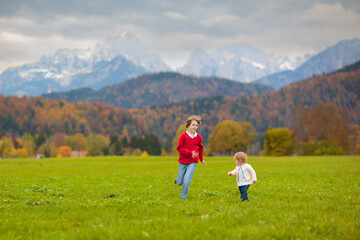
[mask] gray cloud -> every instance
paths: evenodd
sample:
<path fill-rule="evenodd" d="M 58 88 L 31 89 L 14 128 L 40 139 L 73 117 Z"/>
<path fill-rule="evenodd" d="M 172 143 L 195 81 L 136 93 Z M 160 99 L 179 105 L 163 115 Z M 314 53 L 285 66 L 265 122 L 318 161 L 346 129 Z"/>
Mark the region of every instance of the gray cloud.
<path fill-rule="evenodd" d="M 195 48 L 211 49 L 228 45 L 247 44 L 275 54 L 295 56 L 319 51 L 341 40 L 360 36 L 360 4 L 358 0 L 313 0 L 295 1 L 283 0 L 271 1 L 261 0 L 255 1 L 233 0 L 201 0 L 195 1 L 139 0 L 127 1 L 105 0 L 101 1 L 87 0 L 71 0 L 55 1 L 33 0 L 18 0 L 10 1 L 0 0 L 0 72 L 8 67 L 38 60 L 41 56 L 51 54 L 60 48 L 87 48 L 108 37 L 117 35 L 124 30 L 128 30 L 137 36 L 143 44 L 157 51 L 166 63 L 176 66 L 183 64 Z"/>

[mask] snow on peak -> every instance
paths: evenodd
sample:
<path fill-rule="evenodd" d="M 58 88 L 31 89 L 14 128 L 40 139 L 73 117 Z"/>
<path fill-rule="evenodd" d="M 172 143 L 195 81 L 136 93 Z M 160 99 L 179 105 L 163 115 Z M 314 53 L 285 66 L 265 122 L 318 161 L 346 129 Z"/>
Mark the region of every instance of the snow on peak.
<path fill-rule="evenodd" d="M 139 42 L 138 38 L 134 35 L 131 33 L 127 31 L 124 31 L 120 33 L 117 38 L 119 40 L 125 40 L 130 41 Z"/>
<path fill-rule="evenodd" d="M 259 63 L 246 58 L 241 58 L 242 61 L 251 63 L 254 67 L 262 69 L 266 69 L 267 68 L 263 65 Z"/>

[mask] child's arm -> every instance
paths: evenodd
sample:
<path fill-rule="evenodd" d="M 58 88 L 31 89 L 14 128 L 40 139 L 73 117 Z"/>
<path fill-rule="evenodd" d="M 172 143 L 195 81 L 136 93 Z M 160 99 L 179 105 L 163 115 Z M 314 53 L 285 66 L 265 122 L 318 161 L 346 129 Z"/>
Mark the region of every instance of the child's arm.
<path fill-rule="evenodd" d="M 236 174 L 236 168 L 232 171 L 228 172 L 228 176 L 231 176 Z"/>
<path fill-rule="evenodd" d="M 199 134 L 200 138 L 200 143 L 198 148 L 199 150 L 199 159 L 203 165 L 206 165 L 206 163 L 203 158 L 203 151 L 204 147 L 202 143 L 202 138 Z"/>
<path fill-rule="evenodd" d="M 188 158 L 192 156 L 192 152 L 188 150 L 184 147 L 185 140 L 185 136 L 182 134 L 181 134 L 179 139 L 177 147 L 177 152 L 178 150 L 179 154 L 185 157 L 189 157 Z"/>
<path fill-rule="evenodd" d="M 251 176 L 253 184 L 254 183 L 258 182 L 257 181 L 256 173 L 255 172 L 253 168 L 249 165 L 248 166 L 248 170 Z"/>

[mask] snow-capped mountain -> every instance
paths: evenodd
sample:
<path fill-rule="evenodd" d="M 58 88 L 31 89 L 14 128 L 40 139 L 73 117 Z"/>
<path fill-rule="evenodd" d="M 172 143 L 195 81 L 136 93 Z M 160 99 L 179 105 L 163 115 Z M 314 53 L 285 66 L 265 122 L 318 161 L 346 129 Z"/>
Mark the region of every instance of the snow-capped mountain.
<path fill-rule="evenodd" d="M 142 45 L 133 35 L 126 31 L 115 37 L 109 38 L 87 49 L 63 49 L 50 56 L 44 56 L 38 62 L 8 69 L 0 75 L 0 93 L 7 95 L 22 95 L 33 96 L 56 91 L 62 91 L 76 88 L 87 87 L 91 87 L 95 89 L 140 75 L 146 72 L 158 72 L 171 70 L 168 66 L 164 64 L 158 55 L 151 50 Z M 102 78 L 98 78 L 94 81 L 93 71 L 95 74 L 99 72 L 99 66 L 104 67 Z M 119 56 L 118 61 L 112 61 Z M 123 67 L 128 65 L 129 69 Z M 91 79 L 85 79 L 86 76 Z M 111 80 L 108 76 L 112 76 Z"/>
<path fill-rule="evenodd" d="M 113 38 L 109 38 L 102 42 L 97 44 L 94 48 L 90 49 L 92 57 L 93 56 L 92 62 L 106 61 L 110 61 L 119 55 L 123 56 L 128 60 L 132 62 L 136 65 L 140 66 L 150 72 L 154 72 L 169 71 L 170 69 L 153 50 L 144 47 L 135 36 L 128 32 L 124 31 L 118 36 Z"/>
<path fill-rule="evenodd" d="M 314 75 L 324 73 L 328 73 L 339 69 L 347 65 L 351 64 L 360 60 L 360 39 L 356 38 L 349 40 L 344 40 L 328 48 L 316 55 L 311 58 L 305 62 L 300 66 L 293 71 L 285 71 L 276 73 L 259 79 L 254 82 L 256 83 L 268 85 L 276 89 L 278 89 L 284 86 L 300 80 L 305 79 Z"/>
<path fill-rule="evenodd" d="M 301 63 L 301 59 L 295 59 L 295 61 L 291 61 L 287 58 L 277 57 L 271 54 L 267 54 L 256 48 L 248 46 L 233 46 L 227 47 L 220 48 L 207 52 L 199 49 L 195 50 L 184 67 L 179 70 L 182 74 L 190 74 L 198 76 L 216 76 L 243 82 L 251 82 L 257 79 L 279 71 L 296 68 Z"/>

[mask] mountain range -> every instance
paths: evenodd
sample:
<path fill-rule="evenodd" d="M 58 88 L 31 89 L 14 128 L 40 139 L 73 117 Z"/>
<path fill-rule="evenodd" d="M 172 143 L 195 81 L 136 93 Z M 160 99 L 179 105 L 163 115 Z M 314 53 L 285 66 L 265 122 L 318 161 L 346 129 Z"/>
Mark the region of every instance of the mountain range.
<path fill-rule="evenodd" d="M 320 103 L 334 103 L 347 114 L 351 124 L 360 124 L 360 62 L 337 71 L 327 74 L 320 74 L 299 82 L 293 83 L 278 90 L 250 96 L 232 97 L 220 95 L 193 99 L 177 103 L 170 103 L 135 109 L 127 109 L 115 107 L 105 103 L 94 103 L 82 102 L 68 103 L 63 100 L 42 99 L 41 97 L 20 97 L 12 96 L 6 97 L 0 94 L 0 132 L 9 132 L 22 134 L 26 132 L 35 133 L 43 131 L 50 135 L 60 131 L 69 134 L 74 134 L 80 132 L 84 134 L 97 133 L 101 134 L 120 133 L 126 128 L 130 135 L 144 135 L 150 132 L 155 133 L 162 142 L 171 140 L 175 135 L 177 129 L 188 115 L 196 113 L 202 116 L 203 122 L 199 130 L 205 142 L 217 124 L 224 120 L 246 121 L 251 123 L 260 135 L 270 127 L 291 127 L 294 119 L 294 112 L 297 107 L 315 106 Z"/>
<path fill-rule="evenodd" d="M 153 50 L 149 49 L 144 46 L 129 32 L 123 32 L 118 36 L 109 38 L 88 49 L 64 49 L 57 51 L 54 55 L 42 57 L 38 62 L 8 69 L 0 75 L 0 93 L 7 95 L 30 96 L 34 96 L 55 91 L 63 91 L 86 87 L 97 89 L 116 82 L 120 82 L 145 73 L 169 71 L 170 69 Z"/>
<path fill-rule="evenodd" d="M 55 54 L 43 57 L 37 62 L 7 69 L 0 76 L 0 93 L 8 96 L 12 95 L 23 96 L 35 96 L 47 93 L 68 91 L 88 87 L 95 91 L 107 86 L 135 78 L 144 74 L 148 74 L 172 71 L 154 51 L 142 45 L 138 39 L 130 33 L 125 31 L 118 36 L 109 38 L 87 49 L 66 49 L 58 50 Z M 308 55 L 294 60 L 265 53 L 259 49 L 248 46 L 230 46 L 217 49 L 213 51 L 195 50 L 184 67 L 178 69 L 179 73 L 201 77 L 211 77 L 224 78 L 244 83 L 249 82 L 267 85 L 276 89 L 296 81 L 321 73 L 331 72 L 360 59 L 360 40 L 356 38 L 342 41 L 313 56 Z"/>
<path fill-rule="evenodd" d="M 328 73 L 341 68 L 348 65 L 360 60 L 360 39 L 355 38 L 351 40 L 344 40 L 331 47 L 330 47 L 325 50 L 314 56 L 294 70 L 288 70 L 269 75 L 255 81 L 254 82 L 256 83 L 268 85 L 274 88 L 274 89 L 278 89 L 289 84 L 300 80 L 305 79 L 314 75 L 322 73 Z"/>
<path fill-rule="evenodd" d="M 89 88 L 85 88 L 58 93 L 56 92 L 42 95 L 43 98 L 47 98 L 59 100 L 63 99 L 68 102 L 86 101 L 87 102 L 105 102 L 114 106 L 126 108 L 138 108 L 172 102 L 180 102 L 196 98 L 207 97 L 218 95 L 222 95 L 234 97 L 247 96 L 272 91 L 270 87 L 264 85 L 243 83 L 233 81 L 214 77 L 211 78 L 188 76 L 172 72 L 164 72 L 153 74 L 147 74 L 116 84 L 108 86 L 96 91 Z"/>
<path fill-rule="evenodd" d="M 315 106 L 320 103 L 331 103 L 335 104 L 349 116 L 350 123 L 355 124 L 360 124 L 360 61 L 338 71 L 327 74 L 320 74 L 298 82 L 293 83 L 280 89 L 258 95 L 246 96 L 239 97 L 217 96 L 191 100 L 179 103 L 171 103 L 133 110 L 133 117 L 140 119 L 146 119 L 149 129 L 155 132 L 162 132 L 162 137 L 169 138 L 173 136 L 177 128 L 189 114 L 198 114 L 202 116 L 204 126 L 201 126 L 201 133 L 207 138 L 219 122 L 226 120 L 234 120 L 240 122 L 246 121 L 251 123 L 260 134 L 264 133 L 270 126 L 275 127 L 286 127 L 291 128 L 294 120 L 294 112 L 297 107 L 310 107 Z M 157 115 L 157 120 L 147 117 Z M 175 130 L 164 131 L 163 129 L 171 129 L 171 125 Z"/>
<path fill-rule="evenodd" d="M 251 82 L 262 77 L 281 71 L 295 68 L 307 59 L 298 58 L 291 62 L 288 58 L 282 57 L 277 57 L 272 54 L 267 54 L 259 49 L 244 45 L 242 46 L 235 46 L 219 48 L 212 51 L 206 51 L 198 49 L 193 52 L 185 66 L 179 69 L 179 72 L 189 75 L 214 77 L 215 76 L 229 79 L 241 82 Z"/>

